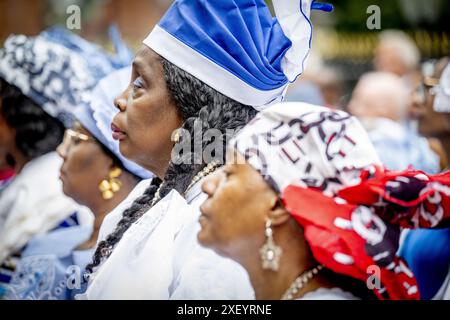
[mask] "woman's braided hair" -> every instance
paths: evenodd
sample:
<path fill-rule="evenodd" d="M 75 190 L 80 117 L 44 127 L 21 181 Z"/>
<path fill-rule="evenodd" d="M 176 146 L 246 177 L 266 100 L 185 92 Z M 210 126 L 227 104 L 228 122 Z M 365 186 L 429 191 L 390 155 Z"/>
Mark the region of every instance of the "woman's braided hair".
<path fill-rule="evenodd" d="M 206 146 L 217 145 L 217 150 L 221 150 L 221 154 L 214 157 L 224 162 L 226 142 L 231 132 L 241 129 L 258 113 L 253 107 L 242 104 L 229 98 L 218 92 L 183 70 L 161 57 L 165 80 L 172 100 L 184 122 L 182 126 L 195 140 L 194 134 L 202 133 L 209 129 L 215 129 L 221 131 L 221 137 L 209 139 L 202 137 L 202 151 Z M 202 164 L 195 164 L 194 153 L 180 155 L 183 160 L 189 159 L 192 161 L 184 161 L 170 162 L 163 181 L 155 177 L 142 196 L 138 197 L 131 206 L 123 212 L 122 218 L 117 225 L 115 230 L 103 240 L 99 244 L 92 261 L 86 268 L 88 273 L 92 273 L 94 269 L 109 257 L 115 245 L 119 242 L 126 230 L 146 212 L 150 209 L 152 201 L 159 187 L 163 183 L 160 190 L 161 199 L 174 189 L 181 194 L 185 192 L 194 176 L 207 165 L 202 158 Z"/>

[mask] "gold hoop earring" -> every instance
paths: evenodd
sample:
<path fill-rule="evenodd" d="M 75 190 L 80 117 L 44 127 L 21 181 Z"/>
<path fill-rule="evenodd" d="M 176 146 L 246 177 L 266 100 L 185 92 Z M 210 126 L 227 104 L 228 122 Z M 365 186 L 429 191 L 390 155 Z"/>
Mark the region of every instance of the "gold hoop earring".
<path fill-rule="evenodd" d="M 266 270 L 279 271 L 279 264 L 282 253 L 281 247 L 277 246 L 274 241 L 273 238 L 272 222 L 270 218 L 266 221 L 265 230 L 266 242 L 260 249 L 260 254 L 262 262 L 262 268 Z"/>
<path fill-rule="evenodd" d="M 121 188 L 122 184 L 120 180 L 118 179 L 122 173 L 121 169 L 117 167 L 116 167 L 111 170 L 109 174 L 109 178 L 107 179 L 102 180 L 100 184 L 99 185 L 99 189 L 101 193 L 104 200 L 109 200 L 113 198 L 115 193 L 117 193 Z"/>

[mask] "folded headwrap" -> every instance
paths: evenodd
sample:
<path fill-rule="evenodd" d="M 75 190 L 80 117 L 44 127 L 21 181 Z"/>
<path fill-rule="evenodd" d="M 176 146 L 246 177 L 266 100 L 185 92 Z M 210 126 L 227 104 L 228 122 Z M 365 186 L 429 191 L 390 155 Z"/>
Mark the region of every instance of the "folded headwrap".
<path fill-rule="evenodd" d="M 134 58 L 134 54 L 127 46 L 122 39 L 117 26 L 113 25 L 109 29 L 109 36 L 114 48 L 114 54 L 109 53 L 97 44 L 90 42 L 71 32 L 64 28 L 58 27 L 52 27 L 41 33 L 40 36 L 47 40 L 64 46 L 84 59 L 88 65 L 90 74 L 98 81 L 113 71 L 129 66 L 132 62 Z"/>
<path fill-rule="evenodd" d="M 13 35 L 8 38 L 0 52 L 0 77 L 10 84 L 19 88 L 23 93 L 41 107 L 50 115 L 62 121 L 67 128 L 73 125 L 73 111 L 82 101 L 83 94 L 94 87 L 99 80 L 114 70 L 130 65 L 133 55 L 121 40 L 116 28 L 110 28 L 110 35 L 116 50 L 116 55 L 109 54 L 100 47 L 62 28 L 55 27 L 42 32 L 38 37 L 27 37 L 23 35 Z"/>
<path fill-rule="evenodd" d="M 256 169 L 274 189 L 279 192 L 287 210 L 304 229 L 304 235 L 316 260 L 332 271 L 365 281 L 372 275 L 375 295 L 381 299 L 419 299 L 419 294 L 416 281 L 406 262 L 397 256 L 401 227 L 415 228 L 441 226 L 448 222 L 450 211 L 450 173 L 430 176 L 420 171 L 391 172 L 383 169 L 366 133 L 356 119 L 343 112 L 301 103 L 285 103 L 281 106 L 273 106 L 262 112 L 231 141 L 231 146 L 245 157 L 246 161 Z"/>
<path fill-rule="evenodd" d="M 89 72 L 89 68 L 83 58 L 61 45 L 48 41 L 41 37 L 27 37 L 23 35 L 9 36 L 0 52 L 0 77 L 10 84 L 19 88 L 22 93 L 44 109 L 47 113 L 63 122 L 67 126 L 71 126 L 73 119 L 70 111 L 80 103 L 83 92 L 92 88 L 95 83 L 95 79 Z"/>
<path fill-rule="evenodd" d="M 264 0 L 176 0 L 158 24 L 144 41 L 146 45 L 172 63 L 191 74 L 219 92 L 241 103 L 252 106 L 260 110 L 269 104 L 282 100 L 288 84 L 304 71 L 304 66 L 310 50 L 312 37 L 312 25 L 310 19 L 311 10 L 332 11 L 331 5 L 317 3 L 313 0 L 272 0 L 277 18 L 273 18 Z"/>

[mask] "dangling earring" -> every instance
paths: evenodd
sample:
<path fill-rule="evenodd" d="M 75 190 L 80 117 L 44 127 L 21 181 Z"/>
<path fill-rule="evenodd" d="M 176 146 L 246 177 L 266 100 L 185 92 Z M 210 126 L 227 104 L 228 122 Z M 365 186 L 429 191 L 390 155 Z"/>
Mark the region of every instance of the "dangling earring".
<path fill-rule="evenodd" d="M 102 194 L 103 199 L 105 200 L 109 200 L 113 198 L 114 197 L 114 193 L 118 192 L 121 188 L 122 184 L 118 177 L 121 175 L 122 171 L 120 168 L 116 167 L 110 171 L 108 180 L 104 179 L 99 185 L 99 189 Z"/>
<path fill-rule="evenodd" d="M 265 235 L 267 239 L 265 244 L 260 248 L 260 253 L 262 261 L 262 265 L 263 269 L 278 271 L 279 267 L 279 263 L 282 253 L 282 249 L 274 243 L 273 236 L 272 223 L 271 219 L 267 219 L 265 227 Z"/>

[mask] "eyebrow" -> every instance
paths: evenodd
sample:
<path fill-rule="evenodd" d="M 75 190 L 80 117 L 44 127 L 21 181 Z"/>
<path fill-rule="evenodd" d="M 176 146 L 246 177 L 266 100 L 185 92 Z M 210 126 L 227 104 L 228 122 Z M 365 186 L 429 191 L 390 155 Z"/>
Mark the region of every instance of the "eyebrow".
<path fill-rule="evenodd" d="M 76 122 L 73 127 L 72 130 L 82 134 L 84 134 L 88 136 L 92 136 L 90 132 L 85 128 L 84 128 L 82 124 L 78 122 Z"/>
<path fill-rule="evenodd" d="M 133 65 L 132 63 L 133 68 L 143 79 L 148 84 L 151 79 L 151 74 L 152 72 L 150 68 L 146 68 L 146 65 L 144 60 L 140 58 L 136 58 L 135 60 L 134 58 Z"/>
<path fill-rule="evenodd" d="M 71 129 L 76 130 L 78 130 L 82 128 L 82 126 L 80 122 L 79 121 L 75 121 L 75 122 L 72 127 Z"/>
<path fill-rule="evenodd" d="M 144 66 L 143 63 L 144 62 L 140 59 L 135 59 L 132 64 L 133 68 L 137 70 L 142 70 Z"/>

